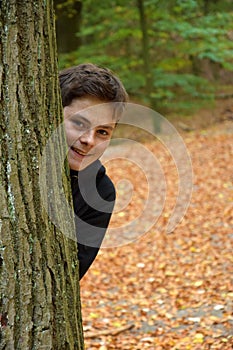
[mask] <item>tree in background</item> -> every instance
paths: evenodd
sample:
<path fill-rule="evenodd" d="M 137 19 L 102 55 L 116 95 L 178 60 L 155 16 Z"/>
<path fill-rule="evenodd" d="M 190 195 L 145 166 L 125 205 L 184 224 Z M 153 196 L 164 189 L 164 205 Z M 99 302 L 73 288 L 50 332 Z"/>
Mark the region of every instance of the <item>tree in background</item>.
<path fill-rule="evenodd" d="M 78 34 L 80 30 L 81 22 L 82 5 L 82 1 L 74 1 L 54 0 L 54 5 L 56 13 L 56 32 L 60 34 L 57 37 L 57 44 L 59 53 L 64 53 L 75 50 L 80 46 L 81 42 L 80 38 Z"/>
<path fill-rule="evenodd" d="M 47 140 L 62 121 L 62 113 L 57 75 L 57 60 L 52 1 L 33 1 L 1 0 L 0 5 L 0 36 L 1 40 L 0 71 L 0 153 L 1 157 L 0 180 L 0 349 L 10 350 L 15 349 L 68 349 L 84 349 L 82 330 L 79 293 L 77 248 L 75 240 L 69 239 L 49 220 L 41 199 L 39 182 L 40 162 Z M 71 204 L 71 198 L 68 181 L 68 172 L 64 168 L 63 183 L 58 182 L 66 152 L 64 132 L 57 134 L 57 141 L 50 145 L 50 156 L 44 169 L 47 174 L 44 183 L 51 181 L 53 186 L 49 192 L 50 200 L 56 207 L 56 212 L 67 231 L 69 236 L 75 235 L 74 221 L 59 195 L 62 188 Z"/>
<path fill-rule="evenodd" d="M 184 1 L 180 0 L 161 1 L 157 0 L 131 0 L 126 2 L 122 0 L 97 1 L 85 0 L 82 7 L 82 25 L 79 31 L 80 43 L 75 50 L 59 56 L 60 68 L 86 61 L 90 61 L 107 66 L 118 72 L 132 98 L 143 101 L 150 105 L 157 105 L 174 109 L 194 107 L 202 101 L 211 101 L 221 90 L 227 91 L 232 88 L 230 82 L 233 76 L 233 66 L 232 62 L 233 42 L 232 31 L 233 11 L 232 2 L 228 0 L 221 1 L 195 0 Z M 219 90 L 219 81 L 222 85 Z"/>

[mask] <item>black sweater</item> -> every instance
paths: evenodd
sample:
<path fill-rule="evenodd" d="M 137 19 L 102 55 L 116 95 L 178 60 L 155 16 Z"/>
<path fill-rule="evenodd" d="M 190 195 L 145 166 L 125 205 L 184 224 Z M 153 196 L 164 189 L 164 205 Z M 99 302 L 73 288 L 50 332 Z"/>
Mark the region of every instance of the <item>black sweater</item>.
<path fill-rule="evenodd" d="M 93 262 L 98 252 L 103 239 L 110 220 L 114 205 L 115 199 L 115 189 L 113 184 L 107 175 L 104 166 L 97 160 L 86 168 L 84 170 L 78 171 L 71 170 L 71 181 L 73 201 L 77 236 L 78 248 L 79 270 L 79 277 L 82 278 Z"/>

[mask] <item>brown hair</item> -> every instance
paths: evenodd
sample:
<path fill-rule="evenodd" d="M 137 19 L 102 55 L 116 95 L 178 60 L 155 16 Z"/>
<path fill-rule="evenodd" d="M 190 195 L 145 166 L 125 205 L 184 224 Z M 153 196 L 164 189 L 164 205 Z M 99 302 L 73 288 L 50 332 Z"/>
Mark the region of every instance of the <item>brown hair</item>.
<path fill-rule="evenodd" d="M 90 63 L 85 64 L 81 64 L 64 70 L 60 72 L 59 77 L 63 107 L 67 106 L 71 104 L 73 99 L 83 97 L 88 95 L 93 96 L 105 102 L 126 102 L 128 98 L 126 90 L 121 82 L 109 69 L 100 67 Z"/>

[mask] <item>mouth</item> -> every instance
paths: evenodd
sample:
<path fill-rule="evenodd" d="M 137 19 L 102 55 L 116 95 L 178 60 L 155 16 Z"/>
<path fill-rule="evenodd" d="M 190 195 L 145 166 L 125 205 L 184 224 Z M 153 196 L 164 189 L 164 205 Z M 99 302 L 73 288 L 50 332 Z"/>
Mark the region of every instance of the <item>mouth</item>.
<path fill-rule="evenodd" d="M 90 154 L 78 149 L 79 148 L 75 148 L 74 146 L 71 146 L 70 149 L 74 152 L 80 156 L 84 157 L 89 156 L 91 156 L 91 154 Z"/>

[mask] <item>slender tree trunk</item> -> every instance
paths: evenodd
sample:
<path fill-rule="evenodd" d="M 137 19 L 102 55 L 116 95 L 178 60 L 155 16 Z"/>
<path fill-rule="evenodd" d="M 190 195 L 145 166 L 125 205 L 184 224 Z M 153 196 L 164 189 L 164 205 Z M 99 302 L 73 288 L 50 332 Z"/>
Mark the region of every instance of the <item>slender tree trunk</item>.
<path fill-rule="evenodd" d="M 149 97 L 152 91 L 152 82 L 153 84 L 151 73 L 151 66 L 150 57 L 149 42 L 147 26 L 147 18 L 146 20 L 144 1 L 142 0 L 137 0 L 137 3 L 139 12 L 140 22 L 140 26 L 142 34 L 142 55 L 144 66 L 144 71 L 146 82 L 146 93 Z"/>
<path fill-rule="evenodd" d="M 139 13 L 140 21 L 140 26 L 142 34 L 142 55 L 144 67 L 144 72 L 146 84 L 145 87 L 145 93 L 147 98 L 149 102 L 149 104 L 152 109 L 156 109 L 156 102 L 153 96 L 152 97 L 153 89 L 153 80 L 152 69 L 150 53 L 149 40 L 147 25 L 147 18 L 145 12 L 145 7 L 144 0 L 137 0 L 137 5 Z M 155 133 L 160 131 L 160 120 L 154 117 L 153 120 L 154 129 Z"/>
<path fill-rule="evenodd" d="M 56 16 L 57 39 L 58 53 L 66 53 L 77 50 L 81 44 L 81 38 L 77 35 L 80 31 L 81 20 L 82 8 L 82 1 L 75 0 L 68 2 L 64 2 L 64 0 L 54 0 Z"/>
<path fill-rule="evenodd" d="M 211 1 L 209 0 L 203 0 L 203 11 L 205 16 L 209 14 L 210 4 L 211 6 Z"/>
<path fill-rule="evenodd" d="M 78 273 L 77 249 L 75 240 L 69 239 L 49 219 L 41 198 L 40 167 L 40 162 L 47 140 L 62 121 L 62 113 L 57 75 L 57 59 L 53 7 L 52 0 L 45 1 L 27 0 L 1 0 L 0 5 L 0 138 L 0 311 L 0 349 L 11 350 L 72 349 L 83 349 L 83 341 L 80 306 Z M 60 210 L 56 215 L 63 221 L 69 236 L 75 235 L 74 223 L 68 203 L 71 200 L 67 172 L 63 170 L 63 184 L 57 184 L 66 152 L 64 132 L 60 132 L 50 150 L 50 159 L 45 166 L 48 177 L 45 182 L 52 178 L 55 190 L 50 190 L 50 198 Z M 68 200 L 66 205 L 59 198 L 57 188 L 64 188 Z"/>

